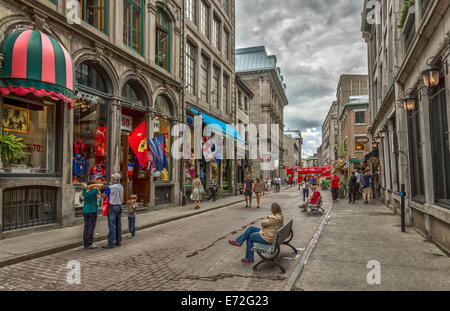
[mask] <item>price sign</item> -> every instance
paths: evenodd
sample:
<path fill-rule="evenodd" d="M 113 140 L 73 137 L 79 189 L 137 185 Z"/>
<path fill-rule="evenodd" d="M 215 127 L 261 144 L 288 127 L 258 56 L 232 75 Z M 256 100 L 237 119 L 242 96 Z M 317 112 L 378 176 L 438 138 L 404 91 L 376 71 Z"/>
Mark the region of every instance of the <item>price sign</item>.
<path fill-rule="evenodd" d="M 124 115 L 122 115 L 121 122 L 121 130 L 128 131 L 132 131 L 133 129 L 133 117 L 128 116 Z"/>

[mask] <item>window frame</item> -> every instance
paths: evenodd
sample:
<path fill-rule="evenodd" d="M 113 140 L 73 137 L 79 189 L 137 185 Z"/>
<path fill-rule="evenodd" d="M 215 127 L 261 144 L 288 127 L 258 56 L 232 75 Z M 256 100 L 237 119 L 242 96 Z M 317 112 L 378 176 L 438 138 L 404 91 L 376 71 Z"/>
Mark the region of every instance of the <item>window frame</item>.
<path fill-rule="evenodd" d="M 109 0 L 96 0 L 99 1 L 104 1 L 104 17 L 103 15 L 104 23 L 104 30 L 101 29 L 94 25 L 89 23 L 87 19 L 88 13 L 87 0 L 79 0 L 80 8 L 81 12 L 81 20 L 82 20 L 89 25 L 102 32 L 108 35 L 109 35 Z M 54 1 L 55 5 L 58 2 Z"/>
<path fill-rule="evenodd" d="M 204 102 L 209 102 L 209 98 L 210 78 L 210 69 L 211 59 L 206 55 L 202 53 L 201 56 L 200 70 L 199 97 L 200 99 L 206 101 Z M 205 88 L 206 88 L 206 91 L 205 98 L 203 97 Z M 206 77 L 204 77 L 204 76 L 206 72 Z M 205 83 L 206 81 L 206 85 L 202 85 Z M 205 64 L 205 60 L 206 62 L 206 67 Z"/>
<path fill-rule="evenodd" d="M 173 24 L 172 20 L 168 14 L 162 8 L 158 8 L 157 13 L 155 31 L 155 47 L 156 51 L 155 56 L 155 64 L 170 73 L 172 68 L 171 60 L 172 52 L 172 38 Z M 160 43 L 158 37 L 158 32 L 162 32 L 166 34 L 168 42 L 167 45 L 166 60 L 167 64 L 167 68 L 166 68 L 158 63 L 159 59 L 160 61 L 159 54 Z M 160 14 L 167 19 L 169 27 L 166 30 L 159 22 L 158 14 Z"/>
<path fill-rule="evenodd" d="M 354 113 L 355 121 L 355 125 L 366 125 L 366 110 L 355 110 Z M 358 114 L 361 114 L 362 112 L 363 116 L 364 122 L 358 122 Z"/>
<path fill-rule="evenodd" d="M 205 0 L 201 0 L 200 3 L 200 21 L 199 23 L 200 33 L 209 39 L 210 39 L 210 32 L 211 34 L 210 24 L 211 8 Z M 206 16 L 203 15 L 205 14 Z"/>
<path fill-rule="evenodd" d="M 125 1 L 129 3 L 130 11 L 130 17 L 129 15 L 130 20 L 129 29 L 127 34 L 129 42 L 127 44 L 125 41 L 125 36 L 123 39 L 123 44 L 143 57 L 145 51 L 144 36 L 145 30 L 145 26 L 144 28 L 145 23 L 144 19 L 145 17 L 143 5 L 143 0 L 123 0 L 125 5 Z M 133 15 L 134 9 L 138 9 L 140 13 L 140 39 L 139 37 L 140 43 L 140 51 L 133 47 L 133 38 L 134 34 L 133 25 Z M 125 26 L 125 6 L 123 12 L 123 19 L 124 17 L 123 23 Z M 139 1 L 140 6 L 136 4 L 135 1 Z"/>
<path fill-rule="evenodd" d="M 192 42 L 188 40 L 186 41 L 185 62 L 185 79 L 186 83 L 190 82 L 186 86 L 186 91 L 191 94 L 195 95 L 196 89 L 196 69 L 195 71 L 196 63 L 196 54 L 197 46 Z M 192 55 L 189 54 L 190 50 L 192 54 Z M 190 61 L 189 63 L 188 61 L 188 57 Z"/>
<path fill-rule="evenodd" d="M 185 17 L 191 22 L 195 24 L 196 22 L 196 0 L 185 0 Z"/>
<path fill-rule="evenodd" d="M 212 76 L 213 80 L 212 87 L 212 91 L 211 93 L 213 97 L 211 101 L 212 106 L 214 106 L 214 108 L 220 109 L 221 101 L 221 95 L 220 97 L 221 91 L 220 93 L 221 87 L 221 68 L 215 64 L 213 64 Z"/>
<path fill-rule="evenodd" d="M 212 46 L 218 50 L 221 51 L 221 25 L 222 23 L 220 19 L 215 15 L 213 15 L 212 37 Z"/>

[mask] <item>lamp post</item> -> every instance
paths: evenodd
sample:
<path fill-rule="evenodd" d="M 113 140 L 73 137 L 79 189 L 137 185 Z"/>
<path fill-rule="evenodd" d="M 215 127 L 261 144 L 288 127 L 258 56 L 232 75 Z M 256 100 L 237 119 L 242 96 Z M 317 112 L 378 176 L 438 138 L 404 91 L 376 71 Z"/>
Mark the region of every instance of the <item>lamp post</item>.
<path fill-rule="evenodd" d="M 436 57 L 432 57 L 427 60 L 427 65 L 426 69 L 422 72 L 422 77 L 424 85 L 428 88 L 432 88 L 438 86 L 440 81 L 440 70 L 435 64 L 437 60 L 437 58 Z"/>

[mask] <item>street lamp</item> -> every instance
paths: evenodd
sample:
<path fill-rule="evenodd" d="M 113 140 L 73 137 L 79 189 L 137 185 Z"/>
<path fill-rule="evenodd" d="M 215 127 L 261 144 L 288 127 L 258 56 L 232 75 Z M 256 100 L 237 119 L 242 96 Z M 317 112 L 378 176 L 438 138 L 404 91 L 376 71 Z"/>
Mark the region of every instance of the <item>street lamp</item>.
<path fill-rule="evenodd" d="M 403 106 L 405 110 L 410 112 L 414 110 L 416 106 L 416 97 L 410 93 L 408 93 L 403 99 Z"/>
<path fill-rule="evenodd" d="M 381 143 L 383 138 L 378 134 L 375 138 L 375 142 L 378 144 L 380 144 Z"/>
<path fill-rule="evenodd" d="M 382 131 L 381 129 L 378 135 L 383 139 L 386 137 L 386 132 L 383 128 Z"/>
<path fill-rule="evenodd" d="M 426 87 L 430 88 L 435 87 L 439 85 L 440 79 L 440 69 L 435 65 L 434 65 L 436 58 L 432 57 L 427 60 L 427 67 L 422 73 L 423 82 Z"/>
<path fill-rule="evenodd" d="M 372 146 L 375 150 L 378 146 L 378 143 L 374 140 L 373 142 L 372 140 Z"/>

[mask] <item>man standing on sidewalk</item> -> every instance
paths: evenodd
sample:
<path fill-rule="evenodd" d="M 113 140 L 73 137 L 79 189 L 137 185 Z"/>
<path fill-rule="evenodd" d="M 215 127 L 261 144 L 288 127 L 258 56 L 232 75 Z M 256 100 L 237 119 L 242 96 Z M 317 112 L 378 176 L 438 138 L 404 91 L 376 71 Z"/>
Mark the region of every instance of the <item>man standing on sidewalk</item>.
<path fill-rule="evenodd" d="M 244 183 L 244 191 L 246 203 L 246 207 L 244 208 L 251 208 L 252 202 L 252 197 L 254 190 L 255 185 L 255 181 L 252 179 L 251 175 L 248 175 L 247 178 Z"/>
<path fill-rule="evenodd" d="M 339 176 L 337 176 L 336 171 L 331 178 L 331 190 L 333 201 L 335 202 L 338 200 L 340 187 L 339 181 L 340 182 Z"/>
<path fill-rule="evenodd" d="M 357 178 L 355 172 L 352 172 L 351 175 L 348 186 L 349 190 L 349 195 L 348 193 L 349 199 L 349 203 L 355 203 L 357 192 Z"/>
<path fill-rule="evenodd" d="M 121 218 L 122 212 L 123 197 L 124 189 L 120 182 L 122 176 L 118 173 L 112 175 L 112 184 L 104 193 L 104 198 L 108 197 L 110 206 L 109 205 L 108 222 L 109 233 L 108 236 L 108 244 L 102 247 L 108 249 L 121 246 L 122 228 Z"/>

